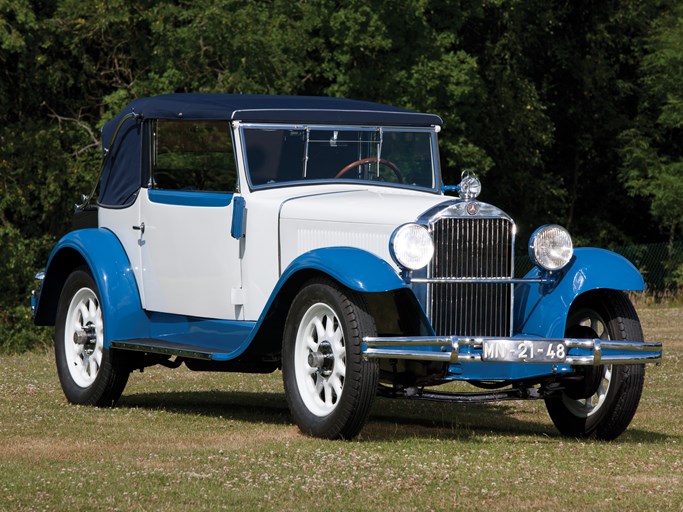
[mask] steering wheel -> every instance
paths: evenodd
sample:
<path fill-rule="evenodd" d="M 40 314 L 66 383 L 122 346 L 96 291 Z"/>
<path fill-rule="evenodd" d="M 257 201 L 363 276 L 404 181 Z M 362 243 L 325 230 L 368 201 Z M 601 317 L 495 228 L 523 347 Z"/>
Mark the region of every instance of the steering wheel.
<path fill-rule="evenodd" d="M 359 166 L 370 163 L 378 163 L 386 166 L 390 168 L 395 175 L 399 183 L 402 183 L 403 181 L 400 169 L 392 162 L 388 160 L 379 158 L 372 157 L 368 157 L 352 162 L 344 167 L 336 174 L 335 178 L 341 178 L 351 170 Z"/>

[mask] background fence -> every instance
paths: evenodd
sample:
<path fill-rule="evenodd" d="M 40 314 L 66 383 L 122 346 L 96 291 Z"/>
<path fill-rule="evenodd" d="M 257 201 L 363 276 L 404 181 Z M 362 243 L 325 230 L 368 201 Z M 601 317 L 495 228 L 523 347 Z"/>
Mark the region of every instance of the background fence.
<path fill-rule="evenodd" d="M 657 298 L 667 295 L 674 295 L 683 290 L 683 240 L 678 240 L 672 244 L 660 243 L 633 245 L 612 247 L 611 250 L 624 256 L 636 266 L 645 279 L 648 293 L 653 295 Z M 515 266 L 515 275 L 520 276 L 525 274 L 533 267 L 527 253 L 516 255 Z"/>

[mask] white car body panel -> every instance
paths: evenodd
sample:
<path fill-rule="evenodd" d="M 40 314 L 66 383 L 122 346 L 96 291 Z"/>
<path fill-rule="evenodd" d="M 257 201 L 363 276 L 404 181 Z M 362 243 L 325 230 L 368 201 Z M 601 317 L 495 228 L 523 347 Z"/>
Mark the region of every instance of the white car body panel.
<path fill-rule="evenodd" d="M 143 308 L 150 311 L 208 318 L 232 320 L 243 318 L 242 304 L 234 304 L 232 298 L 239 300 L 240 294 L 232 291 L 241 287 L 240 241 L 231 237 L 230 230 L 234 202 L 224 207 L 206 207 L 163 204 L 150 201 L 147 189 L 142 188 L 133 207 L 121 209 L 102 209 L 103 213 L 100 218 L 101 226 L 111 229 L 121 241 L 130 259 L 141 294 L 144 298 Z M 133 230 L 131 226 L 145 224 L 144 234 L 141 230 Z M 140 219 L 134 220 L 138 211 Z"/>
<path fill-rule="evenodd" d="M 114 231 L 128 255 L 140 292 L 143 309 L 150 311 L 224 320 L 258 320 L 282 273 L 291 262 L 306 252 L 323 247 L 355 247 L 372 253 L 388 262 L 398 270 L 389 253 L 389 239 L 395 228 L 402 223 L 415 221 L 424 211 L 446 200 L 443 196 L 431 193 L 351 185 L 316 185 L 255 191 L 246 194 L 246 237 L 237 241 L 229 234 L 234 202 L 225 207 L 205 207 L 162 204 L 151 201 L 145 188 L 141 189 L 137 199 L 130 207 L 119 209 L 100 208 L 100 226 Z M 144 222 L 146 231 L 132 229 Z"/>
<path fill-rule="evenodd" d="M 140 222 L 140 203 L 142 191 L 139 192 L 135 202 L 132 205 L 125 208 L 108 208 L 102 207 L 98 208 L 98 225 L 99 227 L 108 229 L 114 233 L 121 243 L 125 251 L 128 256 L 140 295 L 141 304 L 144 310 L 147 308 L 143 284 L 140 238 L 140 231 L 133 229 L 133 226 L 139 226 Z"/>

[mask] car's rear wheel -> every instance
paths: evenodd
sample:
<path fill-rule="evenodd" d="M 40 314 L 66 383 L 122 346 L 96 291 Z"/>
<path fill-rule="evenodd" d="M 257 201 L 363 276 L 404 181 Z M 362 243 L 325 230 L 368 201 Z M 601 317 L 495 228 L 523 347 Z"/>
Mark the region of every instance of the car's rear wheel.
<path fill-rule="evenodd" d="M 293 301 L 287 319 L 283 339 L 282 366 L 285 391 L 290 410 L 295 421 L 304 433 L 323 438 L 352 438 L 357 435 L 367 420 L 376 393 L 378 382 L 378 366 L 376 361 L 364 360 L 361 353 L 362 337 L 375 335 L 376 331 L 374 320 L 369 314 L 362 296 L 327 279 L 312 280 L 304 286 Z"/>
<path fill-rule="evenodd" d="M 570 384 L 564 392 L 546 399 L 546 406 L 553 423 L 563 435 L 582 438 L 591 437 L 606 440 L 615 439 L 627 428 L 637 410 L 644 383 L 644 365 L 605 365 L 582 369 L 582 381 Z M 637 314 L 630 301 L 622 292 L 610 291 L 600 291 L 588 295 L 573 306 L 567 320 L 566 337 L 643 341 L 643 335 Z"/>
<path fill-rule="evenodd" d="M 57 369 L 61 385 L 67 399 L 72 403 L 84 405 L 109 406 L 114 405 L 121 395 L 129 377 L 130 370 L 120 354 L 116 354 L 104 347 L 104 318 L 97 286 L 87 269 L 77 269 L 67 278 L 59 299 L 55 330 L 55 352 Z"/>

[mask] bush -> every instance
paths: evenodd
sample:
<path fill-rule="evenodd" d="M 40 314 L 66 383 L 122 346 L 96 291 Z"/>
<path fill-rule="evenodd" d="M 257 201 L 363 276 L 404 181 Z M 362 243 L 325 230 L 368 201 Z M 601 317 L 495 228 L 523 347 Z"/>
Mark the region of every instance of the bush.
<path fill-rule="evenodd" d="M 0 312 L 0 353 L 6 354 L 23 352 L 35 349 L 45 349 L 51 345 L 52 341 L 52 328 L 38 327 L 33 324 L 33 318 L 30 306 L 28 304 L 14 307 L 14 308 Z"/>

